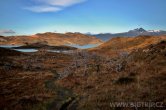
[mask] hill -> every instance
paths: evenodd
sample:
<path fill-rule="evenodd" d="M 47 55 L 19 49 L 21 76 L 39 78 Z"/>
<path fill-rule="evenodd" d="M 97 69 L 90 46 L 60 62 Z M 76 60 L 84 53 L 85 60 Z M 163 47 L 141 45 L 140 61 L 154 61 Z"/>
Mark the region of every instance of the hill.
<path fill-rule="evenodd" d="M 28 48 L 33 49 L 39 49 L 52 50 L 76 50 L 77 48 L 69 46 L 62 45 L 60 46 L 50 46 L 46 44 L 48 43 L 43 42 L 45 43 L 41 42 L 36 42 L 38 43 L 27 44 L 23 46 L 17 47 L 12 47 L 15 49 L 30 49 Z"/>
<path fill-rule="evenodd" d="M 89 62 L 86 64 L 91 65 L 86 68 L 86 73 L 83 65 L 79 66 L 79 70 L 72 73 L 73 74 L 57 82 L 66 87 L 71 89 L 81 96 L 81 98 L 77 100 L 77 109 L 80 110 L 84 109 L 93 110 L 99 109 L 100 110 L 132 110 L 135 109 L 129 106 L 127 108 L 123 106 L 119 107 L 111 106 L 110 103 L 116 104 L 117 101 L 118 105 L 121 102 L 126 102 L 125 104 L 129 102 L 134 102 L 132 103 L 141 102 L 156 102 L 161 102 L 161 109 L 164 109 L 166 102 L 165 97 L 166 99 L 166 68 L 165 70 L 166 62 L 165 54 L 166 50 L 166 41 L 162 41 L 158 43 L 146 46 L 143 48 L 141 48 L 137 51 L 132 51 L 129 55 L 125 56 L 120 56 L 116 58 L 110 59 L 106 57 L 99 57 L 95 58 L 95 57 L 89 58 L 95 62 Z M 140 107 L 141 110 L 145 110 L 149 109 L 148 107 Z M 153 110 L 159 109 L 151 107 L 150 109 Z M 71 104 L 70 107 L 76 106 L 75 104 Z M 138 110 L 140 108 L 134 107 Z"/>
<path fill-rule="evenodd" d="M 6 42 L 6 38 L 4 36 L 0 36 L 0 42 Z"/>
<path fill-rule="evenodd" d="M 110 56 L 116 55 L 123 52 L 131 52 L 133 50 L 137 50 L 137 49 L 146 47 L 146 46 L 151 44 L 155 44 L 162 40 L 166 39 L 166 36 L 139 36 L 135 37 L 119 37 L 113 38 L 110 40 L 93 49 L 90 49 L 90 51 L 91 51 L 103 54 L 112 55 Z"/>
<path fill-rule="evenodd" d="M 165 36 L 156 37 L 140 36 L 132 39 L 128 38 L 126 46 L 119 44 L 118 50 L 129 50 L 133 47 L 138 47 L 138 49 L 131 49 L 130 53 L 126 55 L 122 55 L 112 58 L 103 56 L 99 54 L 89 52 L 85 50 L 76 51 L 71 54 L 66 54 L 50 52 L 22 53 L 6 49 L 0 48 L 0 90 L 1 88 L 0 97 L 0 108 L 10 110 L 99 110 L 112 110 L 119 109 L 110 105 L 111 102 L 150 102 L 162 102 L 162 106 L 166 105 L 166 69 L 165 70 L 166 62 L 166 40 L 158 41 L 165 37 Z M 114 38 L 114 39 L 98 47 L 105 48 L 105 44 L 108 48 L 111 42 L 122 42 L 125 38 Z M 46 45 L 32 44 L 36 49 Z M 131 110 L 134 108 L 125 108 L 121 107 L 120 110 Z M 142 110 L 147 110 L 148 108 L 139 108 Z M 156 108 L 150 108 L 152 110 L 156 110 Z M 114 44 L 114 46 L 118 46 L 118 44 Z"/>
<path fill-rule="evenodd" d="M 101 44 L 102 42 L 102 40 L 98 39 L 95 37 L 89 36 L 79 33 L 68 33 L 64 34 L 56 33 L 52 33 L 48 32 L 50 33 L 42 33 L 42 34 L 40 33 L 35 35 L 27 36 L 17 36 L 5 37 L 5 41 L 1 40 L 0 39 L 0 44 L 7 45 L 25 45 L 27 43 L 45 42 L 49 43 L 47 44 L 49 45 L 54 45 L 52 46 L 61 45 L 66 45 L 66 44 L 70 45 L 75 44 L 79 45 L 96 44 Z"/>

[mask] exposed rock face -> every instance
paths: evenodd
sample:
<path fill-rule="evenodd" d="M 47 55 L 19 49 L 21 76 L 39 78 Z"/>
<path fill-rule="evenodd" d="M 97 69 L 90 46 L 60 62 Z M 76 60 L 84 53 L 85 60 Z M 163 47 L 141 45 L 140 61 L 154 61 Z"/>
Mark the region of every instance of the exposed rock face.
<path fill-rule="evenodd" d="M 79 45 L 96 44 L 101 44 L 102 42 L 102 40 L 95 38 L 97 37 L 89 36 L 79 33 L 68 33 L 64 34 L 56 33 L 41 33 L 43 34 L 38 34 L 30 36 L 17 36 L 5 37 L 6 41 L 7 42 L 2 42 L 4 41 L 0 40 L 0 44 L 20 45 L 24 45 L 28 43 L 45 42 L 49 43 L 47 44 L 50 45 L 54 45 L 52 46 L 59 45 L 63 45 L 67 44 L 68 45 L 75 44 Z"/>

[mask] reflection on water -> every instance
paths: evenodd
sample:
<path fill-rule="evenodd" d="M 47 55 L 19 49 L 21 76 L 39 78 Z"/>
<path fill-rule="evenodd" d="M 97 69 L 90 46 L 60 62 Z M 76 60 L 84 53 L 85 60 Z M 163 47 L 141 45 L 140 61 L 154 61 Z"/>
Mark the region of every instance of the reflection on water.
<path fill-rule="evenodd" d="M 86 49 L 93 48 L 99 46 L 99 44 L 91 44 L 80 46 L 82 45 L 78 45 L 72 44 L 74 45 L 69 45 L 67 46 L 75 47 L 81 49 Z"/>
<path fill-rule="evenodd" d="M 20 52 L 37 52 L 39 50 L 33 49 L 12 49 Z"/>
<path fill-rule="evenodd" d="M 19 47 L 22 45 L 0 45 L 0 47 L 11 49 L 21 52 L 36 52 L 39 50 L 30 48 L 28 49 L 12 49 L 15 47 Z M 98 44 L 94 44 L 84 45 L 83 46 L 79 45 L 73 45 L 75 44 L 71 45 L 66 45 L 68 46 L 75 47 L 81 49 L 86 49 L 93 48 L 98 46 Z M 49 52 L 63 53 L 69 53 L 73 51 L 69 50 L 46 50 Z"/>
<path fill-rule="evenodd" d="M 73 50 L 46 50 L 49 52 L 59 53 L 63 53 L 66 54 L 64 53 L 68 54 L 73 52 Z"/>
<path fill-rule="evenodd" d="M 14 50 L 21 52 L 37 52 L 39 50 L 35 49 L 12 49 L 12 48 L 16 47 L 20 47 L 20 45 L 0 45 L 0 47 L 5 48 L 6 48 Z"/>
<path fill-rule="evenodd" d="M 0 47 L 5 48 L 9 48 L 20 47 L 22 45 L 0 45 Z"/>
<path fill-rule="evenodd" d="M 52 52 L 61 53 L 61 51 L 59 50 L 47 50 L 48 52 Z"/>

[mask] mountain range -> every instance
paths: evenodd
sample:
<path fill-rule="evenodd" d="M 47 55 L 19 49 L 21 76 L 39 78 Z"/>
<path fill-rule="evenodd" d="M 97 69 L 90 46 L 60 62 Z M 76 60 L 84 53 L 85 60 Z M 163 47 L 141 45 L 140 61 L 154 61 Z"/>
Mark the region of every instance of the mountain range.
<path fill-rule="evenodd" d="M 97 44 L 102 44 L 104 40 L 105 41 L 109 41 L 111 38 L 120 37 L 127 37 L 144 36 L 157 36 L 166 35 L 166 31 L 160 30 L 146 30 L 142 28 L 136 28 L 138 29 L 129 30 L 128 32 L 116 33 L 115 34 L 109 33 L 94 34 L 88 33 L 84 34 L 76 32 L 77 33 L 73 33 L 69 32 L 64 34 L 60 33 L 54 33 L 48 32 L 44 33 L 40 33 L 33 35 L 28 35 L 4 37 L 5 36 L 0 36 L 0 45 L 24 45 L 28 43 L 29 44 L 39 43 L 43 42 L 48 44 L 49 45 L 55 46 L 64 45 L 80 45 Z"/>
<path fill-rule="evenodd" d="M 66 34 L 58 33 L 54 33 L 49 32 L 45 33 L 39 33 L 34 35 L 24 36 L 26 35 L 20 36 L 14 36 L 6 37 L 0 36 L 0 45 L 23 45 L 28 44 L 39 43 L 43 42 L 49 45 L 55 46 L 64 45 L 82 45 L 95 44 L 99 44 L 103 43 L 103 41 L 99 39 L 94 36 L 90 36 L 79 33 L 64 33 Z"/>
<path fill-rule="evenodd" d="M 95 36 L 100 39 L 104 41 L 107 41 L 114 37 L 130 37 L 142 35 L 155 36 L 162 35 L 166 35 L 166 31 L 160 30 L 146 30 L 142 28 L 136 28 L 138 29 L 130 30 L 127 32 L 117 33 L 111 34 L 113 33 L 108 33 L 94 34 L 93 35 L 94 36 Z M 90 35 L 91 35 L 93 34 L 89 34 Z"/>

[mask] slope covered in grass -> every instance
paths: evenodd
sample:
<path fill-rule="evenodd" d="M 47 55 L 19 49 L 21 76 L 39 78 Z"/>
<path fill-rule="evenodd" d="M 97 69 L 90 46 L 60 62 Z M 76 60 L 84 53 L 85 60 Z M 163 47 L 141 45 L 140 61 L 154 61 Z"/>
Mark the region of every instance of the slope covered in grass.
<path fill-rule="evenodd" d="M 138 48 L 143 48 L 151 44 L 155 44 L 162 40 L 166 39 L 166 36 L 140 36 L 136 37 L 119 37 L 113 38 L 110 40 L 93 49 L 90 50 L 90 51 L 99 53 L 104 54 L 111 55 L 115 55 L 119 54 L 119 53 L 124 51 L 131 52 L 133 50 L 140 49 Z"/>

